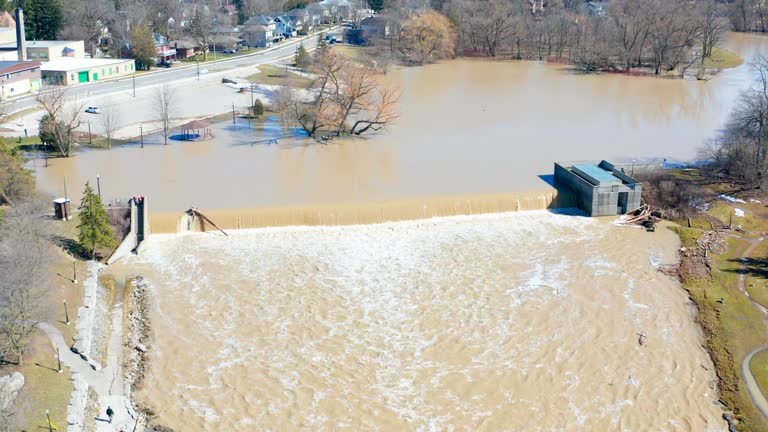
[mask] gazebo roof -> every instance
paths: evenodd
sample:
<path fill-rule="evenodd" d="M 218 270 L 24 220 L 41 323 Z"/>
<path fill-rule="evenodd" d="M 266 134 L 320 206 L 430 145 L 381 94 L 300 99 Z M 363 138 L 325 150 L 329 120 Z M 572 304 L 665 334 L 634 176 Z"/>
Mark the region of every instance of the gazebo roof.
<path fill-rule="evenodd" d="M 211 123 L 207 121 L 203 120 L 195 120 L 181 126 L 181 129 L 203 129 L 211 127 Z"/>

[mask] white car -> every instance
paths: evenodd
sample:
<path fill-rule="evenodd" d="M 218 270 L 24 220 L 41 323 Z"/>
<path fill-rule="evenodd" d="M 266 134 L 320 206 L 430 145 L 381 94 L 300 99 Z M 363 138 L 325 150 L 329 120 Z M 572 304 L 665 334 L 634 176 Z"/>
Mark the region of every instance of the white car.
<path fill-rule="evenodd" d="M 100 108 L 99 108 L 95 106 L 88 106 L 85 110 L 86 113 L 97 114 L 98 114 L 101 112 Z"/>

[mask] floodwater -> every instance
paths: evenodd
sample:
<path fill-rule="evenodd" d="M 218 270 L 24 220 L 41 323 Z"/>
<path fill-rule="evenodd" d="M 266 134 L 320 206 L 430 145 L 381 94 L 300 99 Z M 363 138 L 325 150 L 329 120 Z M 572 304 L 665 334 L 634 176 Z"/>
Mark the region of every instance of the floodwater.
<path fill-rule="evenodd" d="M 152 212 L 179 212 L 193 206 L 206 209 L 267 207 L 396 200 L 426 197 L 547 190 L 548 186 L 537 176 L 551 174 L 554 160 L 607 159 L 618 161 L 657 159 L 692 160 L 701 144 L 715 136 L 726 120 L 739 95 L 752 81 L 748 65 L 726 71 L 709 81 L 625 77 L 611 74 L 583 76 L 557 65 L 534 62 L 498 62 L 461 60 L 393 72 L 389 78 L 402 89 L 401 117 L 388 133 L 360 141 L 338 141 L 326 146 L 299 140 L 280 140 L 280 145 L 269 145 L 264 141 L 280 131 L 249 131 L 246 122 L 234 127 L 226 121 L 214 127 L 215 138 L 209 142 L 125 147 L 108 151 L 83 151 L 72 158 L 49 161 L 48 169 L 40 161 L 34 162 L 42 191 L 61 197 L 66 176 L 70 195 L 77 200 L 85 181 L 100 175 L 104 200 L 148 195 Z M 768 47 L 768 40 L 758 35 L 730 35 L 726 45 L 750 61 Z"/>
<path fill-rule="evenodd" d="M 692 319 L 693 308 L 678 283 L 656 271 L 655 265 L 675 260 L 676 236 L 663 228 L 652 234 L 636 229 L 615 227 L 606 221 L 540 211 L 459 217 L 358 226 L 273 228 L 232 232 L 229 237 L 210 233 L 151 236 L 140 253 L 115 264 L 147 279 L 153 293 L 153 333 L 150 367 L 142 390 L 137 395 L 159 413 L 158 421 L 179 431 L 233 430 L 392 431 L 607 430 L 726 431 L 716 399 L 714 371 Z M 643 345 L 638 344 L 639 333 L 647 336 Z"/>

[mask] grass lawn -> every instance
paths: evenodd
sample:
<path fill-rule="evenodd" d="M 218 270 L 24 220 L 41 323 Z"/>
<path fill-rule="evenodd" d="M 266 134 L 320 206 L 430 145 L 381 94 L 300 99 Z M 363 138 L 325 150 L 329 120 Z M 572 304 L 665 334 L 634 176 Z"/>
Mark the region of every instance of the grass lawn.
<path fill-rule="evenodd" d="M 45 410 L 50 410 L 51 421 L 61 428 L 66 428 L 66 411 L 72 387 L 70 379 L 71 375 L 68 368 L 62 366 L 64 372 L 60 374 L 56 372 L 57 365 L 56 352 L 46 335 L 39 330 L 32 339 L 30 345 L 31 349 L 26 357 L 24 367 L 14 367 L 25 376 L 25 384 L 19 396 L 20 408 L 20 426 L 22 430 L 31 431 L 47 430 Z M 6 370 L 2 370 L 4 375 Z"/>
<path fill-rule="evenodd" d="M 750 369 L 759 387 L 763 394 L 768 394 L 768 351 L 764 351 L 754 355 L 750 363 Z"/>
<path fill-rule="evenodd" d="M 333 45 L 333 50 L 342 54 L 349 58 L 354 60 L 363 57 L 367 54 L 368 49 L 366 47 L 349 45 L 340 45 L 336 44 L 338 45 Z"/>
<path fill-rule="evenodd" d="M 705 67 L 712 69 L 727 69 L 737 67 L 744 63 L 744 59 L 734 52 L 718 48 L 713 48 L 712 55 L 711 57 L 705 60 Z"/>
<path fill-rule="evenodd" d="M 311 85 L 312 80 L 277 66 L 268 64 L 258 65 L 260 72 L 245 78 L 249 81 L 261 84 L 276 85 L 284 85 L 287 81 L 292 87 L 306 89 Z"/>
<path fill-rule="evenodd" d="M 63 365 L 64 373 L 60 374 L 55 371 L 57 364 L 55 351 L 48 337 L 43 332 L 37 331 L 29 341 L 24 367 L 5 367 L 0 370 L 1 375 L 17 370 L 25 376 L 25 385 L 20 395 L 21 418 L 22 422 L 19 426 L 28 431 L 42 430 L 46 426 L 44 413 L 46 408 L 51 411 L 51 419 L 58 427 L 66 427 L 66 410 L 72 388 L 69 370 Z M 78 308 L 82 306 L 83 296 L 83 282 L 87 275 L 87 263 L 70 255 L 69 251 L 75 250 L 74 241 L 76 234 L 77 216 L 66 222 L 51 220 L 51 228 L 58 250 L 50 269 L 51 275 L 51 294 L 49 298 L 51 305 L 51 315 L 48 321 L 60 330 L 66 342 L 71 342 L 75 334 L 75 323 Z M 66 325 L 64 299 L 67 303 L 70 325 Z M 77 272 L 78 284 L 73 283 L 73 262 Z"/>
<path fill-rule="evenodd" d="M 752 404 L 744 387 L 740 385 L 741 379 L 739 369 L 741 361 L 751 349 L 763 343 L 768 337 L 761 314 L 750 301 L 738 288 L 738 270 L 740 265 L 736 259 L 749 244 L 744 240 L 729 238 L 729 251 L 713 259 L 713 267 L 712 278 L 688 278 L 683 282 L 683 286 L 698 307 L 697 321 L 702 328 L 705 338 L 705 345 L 718 371 L 721 399 L 731 409 L 738 414 L 745 430 L 756 431 L 768 431 L 768 425 Z M 684 228 L 675 228 L 681 239 L 681 243 L 689 250 L 695 248 L 695 240 L 702 234 L 699 230 Z M 718 302 L 722 298 L 724 303 Z"/>

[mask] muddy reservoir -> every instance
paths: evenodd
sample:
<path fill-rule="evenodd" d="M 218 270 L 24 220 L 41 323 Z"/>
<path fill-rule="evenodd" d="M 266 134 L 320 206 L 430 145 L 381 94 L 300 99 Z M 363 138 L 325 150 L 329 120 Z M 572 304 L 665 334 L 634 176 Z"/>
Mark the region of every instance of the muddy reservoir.
<path fill-rule="evenodd" d="M 463 60 L 393 72 L 391 78 L 402 89 L 401 118 L 388 133 L 360 141 L 336 141 L 326 147 L 299 140 L 281 140 L 279 146 L 265 143 L 275 130 L 252 132 L 244 122 L 234 127 L 227 121 L 214 127 L 214 141 L 126 147 L 107 151 L 84 151 L 69 159 L 51 160 L 48 169 L 36 164 L 41 189 L 52 195 L 61 195 L 64 175 L 76 200 L 86 179 L 94 180 L 100 173 L 105 199 L 124 198 L 140 193 L 151 198 L 152 212 L 179 212 L 192 206 L 209 209 L 270 207 L 410 199 L 424 197 L 547 190 L 548 186 L 537 176 L 551 173 L 553 160 L 607 159 L 617 161 L 653 159 L 689 160 L 695 157 L 697 148 L 721 129 L 741 90 L 750 84 L 749 61 L 768 46 L 765 38 L 749 35 L 731 35 L 725 45 L 745 57 L 745 65 L 723 72 L 710 81 L 624 77 L 612 74 L 583 76 L 556 65 L 533 62 L 491 62 Z M 276 118 L 267 124 L 276 127 Z"/>

